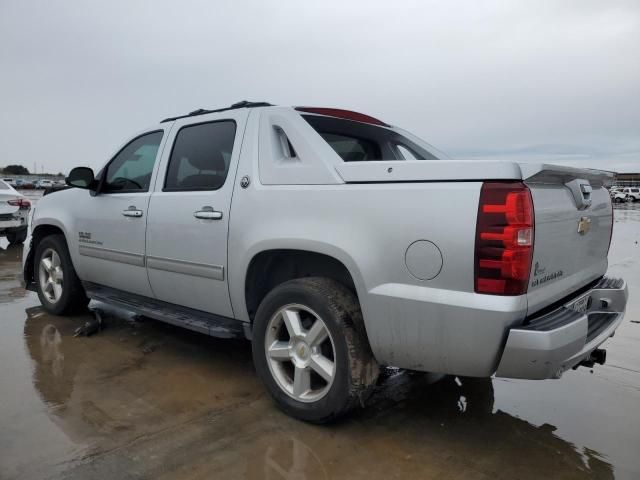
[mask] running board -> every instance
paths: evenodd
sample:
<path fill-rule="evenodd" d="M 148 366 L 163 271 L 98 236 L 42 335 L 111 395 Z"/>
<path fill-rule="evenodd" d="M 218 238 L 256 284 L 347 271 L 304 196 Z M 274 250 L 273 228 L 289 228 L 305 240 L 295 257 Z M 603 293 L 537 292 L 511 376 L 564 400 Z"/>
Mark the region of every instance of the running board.
<path fill-rule="evenodd" d="M 89 282 L 81 282 L 88 297 L 135 313 L 144 316 L 215 337 L 224 338 L 251 338 L 250 325 L 245 322 L 173 304 Z"/>

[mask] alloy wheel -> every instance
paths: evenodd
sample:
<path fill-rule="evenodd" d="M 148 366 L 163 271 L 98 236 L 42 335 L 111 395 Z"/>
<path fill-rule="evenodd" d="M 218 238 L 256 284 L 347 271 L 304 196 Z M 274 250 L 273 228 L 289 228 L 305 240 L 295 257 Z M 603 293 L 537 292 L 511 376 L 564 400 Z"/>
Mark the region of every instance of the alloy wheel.
<path fill-rule="evenodd" d="M 279 309 L 270 319 L 265 337 L 265 352 L 268 365 L 272 375 L 279 387 L 293 399 L 303 402 L 314 402 L 325 396 L 330 389 L 336 375 L 336 354 L 333 339 L 324 321 L 308 307 L 297 304 L 289 304 Z"/>
<path fill-rule="evenodd" d="M 51 303 L 56 303 L 62 295 L 63 291 L 63 272 L 59 254 L 53 248 L 47 248 L 44 252 L 41 258 L 39 266 L 39 279 L 40 287 L 47 300 Z"/>

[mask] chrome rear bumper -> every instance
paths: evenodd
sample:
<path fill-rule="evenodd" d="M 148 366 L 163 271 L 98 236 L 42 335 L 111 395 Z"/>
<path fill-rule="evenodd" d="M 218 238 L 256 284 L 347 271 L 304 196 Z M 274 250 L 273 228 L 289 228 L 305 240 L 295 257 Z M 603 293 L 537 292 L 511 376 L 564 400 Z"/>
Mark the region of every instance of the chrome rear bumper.
<path fill-rule="evenodd" d="M 591 352 L 613 334 L 623 319 L 628 296 L 628 289 L 624 280 L 604 277 L 594 287 L 555 310 L 531 319 L 526 325 L 510 329 L 503 354 L 499 363 L 496 376 L 513 378 L 536 379 L 559 378 L 563 372 L 589 358 Z"/>

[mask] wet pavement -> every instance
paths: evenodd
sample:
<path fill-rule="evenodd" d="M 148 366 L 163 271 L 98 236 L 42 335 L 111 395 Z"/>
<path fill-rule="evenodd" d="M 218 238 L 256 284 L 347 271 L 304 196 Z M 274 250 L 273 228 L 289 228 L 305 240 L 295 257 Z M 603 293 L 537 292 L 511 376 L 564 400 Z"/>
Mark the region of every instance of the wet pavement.
<path fill-rule="evenodd" d="M 41 310 L 36 294 L 24 291 L 19 285 L 21 251 L 0 240 L 0 479 L 254 478 L 258 479 L 401 478 L 448 478 L 509 479 L 640 478 L 640 322 L 640 288 L 640 205 L 617 207 L 609 274 L 625 277 L 630 286 L 630 301 L 626 318 L 615 337 L 607 341 L 608 359 L 606 366 L 567 372 L 561 380 L 529 381 L 445 378 L 438 381 L 427 375 L 387 369 L 369 406 L 334 426 L 311 426 L 289 418 L 275 408 L 254 374 L 249 343 L 210 338 L 150 320 L 139 319 L 111 310 L 105 330 L 89 338 L 73 337 L 74 330 L 90 317 L 53 317 Z"/>

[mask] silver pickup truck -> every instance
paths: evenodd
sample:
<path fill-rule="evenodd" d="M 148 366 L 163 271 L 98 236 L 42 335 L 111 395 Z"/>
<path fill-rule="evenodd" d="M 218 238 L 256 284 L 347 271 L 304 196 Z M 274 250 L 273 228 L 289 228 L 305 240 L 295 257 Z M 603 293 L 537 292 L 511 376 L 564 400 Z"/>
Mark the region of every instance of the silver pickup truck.
<path fill-rule="evenodd" d="M 225 109 L 197 111 L 163 121 L 128 140 L 97 174 L 85 166 L 73 169 L 66 181 L 72 188 L 42 197 L 33 212 L 24 254 L 25 285 L 36 290 L 46 311 L 64 315 L 84 308 L 91 298 L 212 336 L 250 338 L 257 373 L 276 402 L 287 414 L 312 422 L 327 422 L 364 403 L 377 379 L 380 365 L 463 376 L 535 379 L 559 378 L 567 368 L 605 362 L 605 351 L 598 348 L 621 324 L 628 297 L 624 280 L 605 277 L 613 220 L 612 205 L 605 186 L 611 185 L 611 173 L 539 164 L 449 160 L 419 138 L 367 115 L 333 108 L 282 107 L 244 101 Z"/>

